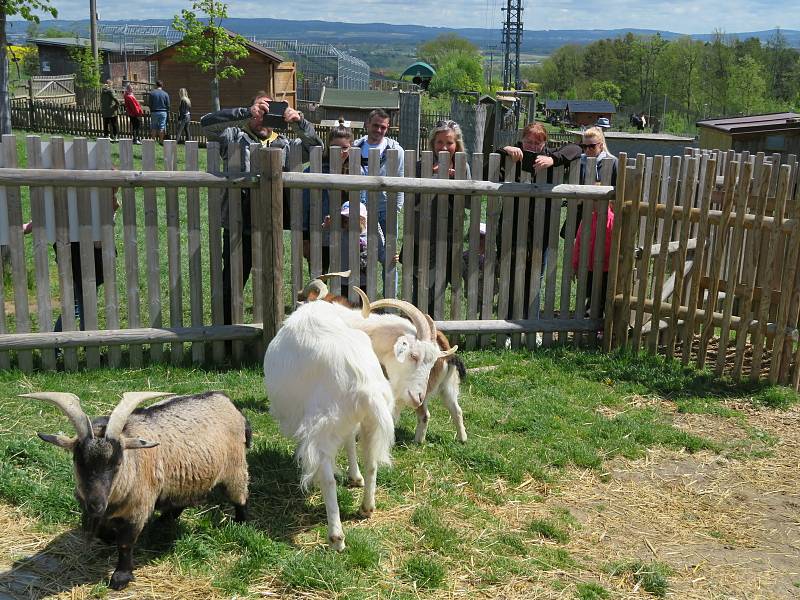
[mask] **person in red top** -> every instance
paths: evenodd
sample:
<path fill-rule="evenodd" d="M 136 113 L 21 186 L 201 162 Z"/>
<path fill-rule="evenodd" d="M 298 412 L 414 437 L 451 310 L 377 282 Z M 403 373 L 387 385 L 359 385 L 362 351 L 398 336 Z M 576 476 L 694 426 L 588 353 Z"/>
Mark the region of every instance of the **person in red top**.
<path fill-rule="evenodd" d="M 124 106 L 127 114 L 131 121 L 132 129 L 133 144 L 141 145 L 141 127 L 143 112 L 141 106 L 135 96 L 131 84 L 128 84 L 125 89 L 124 96 Z"/>
<path fill-rule="evenodd" d="M 598 159 L 598 166 L 602 160 L 612 160 L 612 186 L 616 180 L 616 158 L 608 152 L 603 131 L 598 127 L 593 127 L 583 132 L 581 147 L 584 152 L 583 161 L 590 156 Z M 602 318 L 608 282 L 609 258 L 610 254 L 612 231 L 614 223 L 614 213 L 610 203 L 607 211 L 605 242 L 603 252 L 601 299 L 598 315 Z M 598 212 L 596 208 L 592 211 L 589 245 L 588 276 L 586 283 L 586 312 L 591 310 L 591 294 L 597 233 Z M 580 222 L 574 242 L 572 260 L 573 276 L 577 276 L 581 249 L 581 239 L 584 223 Z M 589 185 L 594 184 L 599 185 L 599 178 L 596 173 L 589 173 L 584 161 L 582 162 L 581 183 Z"/>

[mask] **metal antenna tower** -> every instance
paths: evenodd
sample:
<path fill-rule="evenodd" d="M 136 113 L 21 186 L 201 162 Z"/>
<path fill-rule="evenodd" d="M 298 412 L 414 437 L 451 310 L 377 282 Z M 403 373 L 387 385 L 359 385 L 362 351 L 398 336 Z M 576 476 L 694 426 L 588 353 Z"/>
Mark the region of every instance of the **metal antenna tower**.
<path fill-rule="evenodd" d="M 520 89 L 520 48 L 523 30 L 522 15 L 523 9 L 521 0 L 507 0 L 507 7 L 501 9 L 506 13 L 503 31 L 504 65 L 503 72 L 503 89 Z"/>

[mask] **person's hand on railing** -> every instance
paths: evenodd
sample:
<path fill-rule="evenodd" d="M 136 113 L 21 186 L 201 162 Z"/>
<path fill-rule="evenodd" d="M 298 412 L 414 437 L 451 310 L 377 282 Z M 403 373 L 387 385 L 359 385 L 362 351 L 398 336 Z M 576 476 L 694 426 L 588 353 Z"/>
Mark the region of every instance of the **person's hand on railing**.
<path fill-rule="evenodd" d="M 516 146 L 504 146 L 503 150 L 514 162 L 518 162 L 522 160 L 523 156 L 523 150 Z"/>

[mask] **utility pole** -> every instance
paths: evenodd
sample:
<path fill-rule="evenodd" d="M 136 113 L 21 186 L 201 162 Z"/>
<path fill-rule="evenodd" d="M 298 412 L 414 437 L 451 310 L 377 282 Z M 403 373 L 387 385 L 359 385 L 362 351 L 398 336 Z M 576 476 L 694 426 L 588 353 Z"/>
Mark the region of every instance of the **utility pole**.
<path fill-rule="evenodd" d="M 91 50 L 95 66 L 99 69 L 100 65 L 99 64 L 98 41 L 97 34 L 97 17 L 96 0 L 90 0 L 90 34 Z"/>
<path fill-rule="evenodd" d="M 487 46 L 489 51 L 490 63 L 488 78 L 487 87 L 491 87 L 492 83 L 493 71 L 493 60 L 494 50 L 498 47 L 495 45 L 491 45 Z"/>
<path fill-rule="evenodd" d="M 503 29 L 504 63 L 503 78 L 503 86 L 505 90 L 512 89 L 520 90 L 520 48 L 523 30 L 522 17 L 522 0 L 507 0 L 507 7 L 501 9 L 507 13 Z"/>

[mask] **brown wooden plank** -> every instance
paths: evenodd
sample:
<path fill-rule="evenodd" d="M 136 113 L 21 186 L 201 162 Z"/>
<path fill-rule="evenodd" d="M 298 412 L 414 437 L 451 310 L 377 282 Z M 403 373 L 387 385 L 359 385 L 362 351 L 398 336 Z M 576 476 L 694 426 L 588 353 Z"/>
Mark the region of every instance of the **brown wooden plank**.
<path fill-rule="evenodd" d="M 135 190 L 130 188 L 121 189 L 122 203 L 123 233 L 123 248 L 125 267 L 125 282 L 128 323 L 128 328 L 138 328 L 142 327 L 141 318 L 138 243 L 136 197 Z M 119 143 L 120 165 L 120 170 L 132 170 L 134 162 L 132 139 L 121 139 Z M 136 369 L 142 365 L 142 345 L 132 343 L 129 347 L 129 365 Z"/>
<path fill-rule="evenodd" d="M 582 206 L 577 199 L 568 199 L 566 212 L 564 249 L 562 265 L 561 286 L 561 291 L 559 309 L 559 319 L 566 320 L 573 318 L 579 318 L 579 312 L 572 309 L 571 304 L 573 277 L 572 261 L 577 224 L 577 215 Z M 571 163 L 569 171 L 569 183 L 574 185 L 580 183 L 580 158 Z M 568 343 L 568 335 L 559 336 L 559 342 Z"/>
<path fill-rule="evenodd" d="M 290 193 L 291 264 L 291 281 L 292 291 L 302 290 L 304 285 L 304 275 L 302 217 L 302 189 L 293 189 Z M 302 147 L 296 144 L 289 145 L 288 170 L 294 172 L 302 172 L 303 168 L 302 153 Z M 293 293 L 293 309 L 296 305 L 296 297 Z"/>
<path fill-rule="evenodd" d="M 737 339 L 735 360 L 733 374 L 734 380 L 739 380 L 742 375 L 747 334 L 753 315 L 753 294 L 756 283 L 758 255 L 748 260 L 744 261 L 744 270 L 742 276 L 742 281 L 747 289 L 746 296 L 740 301 L 740 316 L 741 320 L 737 332 Z M 762 165 L 756 193 L 756 226 L 752 232 L 748 247 L 752 251 L 756 251 L 761 248 L 762 230 L 761 224 L 765 214 L 769 182 L 771 176 L 772 164 Z"/>
<path fill-rule="evenodd" d="M 678 312 L 679 307 L 683 305 L 684 297 L 684 286 L 685 272 L 679 267 L 687 262 L 688 240 L 691 229 L 690 213 L 694 203 L 694 197 L 696 192 L 699 167 L 699 158 L 692 157 L 687 162 L 684 178 L 681 182 L 680 201 L 683 211 L 677 223 L 679 227 L 679 250 L 675 261 L 676 267 L 675 285 L 672 297 L 672 310 L 669 319 L 670 326 L 667 330 L 665 338 L 666 356 L 672 359 L 675 349 L 675 343 L 680 334 Z"/>
<path fill-rule="evenodd" d="M 33 250 L 38 323 L 40 332 L 52 332 L 53 322 L 50 293 L 49 246 L 46 229 L 44 188 L 31 186 L 30 191 L 31 216 L 33 231 Z M 29 168 L 43 168 L 44 160 L 41 139 L 37 136 L 26 136 L 26 149 Z M 42 367 L 46 370 L 56 370 L 56 359 L 55 352 L 51 349 L 41 349 Z"/>
<path fill-rule="evenodd" d="M 619 281 L 623 290 L 633 289 L 633 274 L 635 258 L 635 242 L 639 227 L 639 211 L 644 183 L 644 171 L 646 158 L 644 154 L 637 154 L 632 179 L 627 180 L 626 185 L 631 185 L 630 190 L 626 190 L 626 197 L 631 199 L 631 215 L 627 222 L 623 220 L 625 229 L 623 232 L 624 236 L 621 241 L 625 258 L 620 265 Z M 625 293 L 620 309 L 621 318 L 615 324 L 616 331 L 615 335 L 619 338 L 620 345 L 626 345 L 631 322 L 630 304 L 629 295 Z"/>
<path fill-rule="evenodd" d="M 606 300 L 605 311 L 603 349 L 608 352 L 613 346 L 612 334 L 614 323 L 616 319 L 615 306 L 615 299 L 617 288 L 618 265 L 620 258 L 621 234 L 622 226 L 612 229 L 612 241 L 610 250 L 608 288 L 609 292 Z M 618 160 L 618 172 L 616 186 L 616 195 L 612 203 L 615 219 L 619 218 L 624 224 L 624 213 L 625 187 L 627 179 L 627 170 L 626 166 L 627 157 L 626 153 L 620 153 Z M 576 306 L 576 312 L 583 309 L 579 306 Z"/>
<path fill-rule="evenodd" d="M 244 322 L 244 312 L 243 297 L 244 283 L 243 260 L 243 208 L 241 198 L 241 191 L 235 188 L 228 188 L 228 210 L 230 261 L 231 316 L 231 324 L 240 324 Z M 226 172 L 241 172 L 242 166 L 242 149 L 238 144 L 228 145 L 228 152 Z M 232 344 L 232 359 L 235 365 L 241 364 L 244 352 L 243 343 L 235 340 Z"/>
<path fill-rule="evenodd" d="M 189 272 L 189 286 L 191 325 L 194 327 L 203 325 L 203 288 L 202 257 L 201 248 L 202 244 L 200 210 L 200 191 L 198 187 L 188 187 L 186 192 L 187 206 L 187 226 L 188 230 L 187 243 L 187 248 Z M 185 146 L 185 171 L 195 172 L 199 170 L 198 141 L 186 141 Z M 201 342 L 194 342 L 191 349 L 192 363 L 201 364 L 205 362 L 205 345 Z"/>
<path fill-rule="evenodd" d="M 322 190 L 314 189 L 309 191 L 309 265 L 310 279 L 323 274 L 322 265 L 322 231 L 321 227 L 325 215 L 322 214 Z M 310 152 L 310 172 L 317 173 L 322 172 L 322 160 L 323 146 L 313 146 Z M 340 153 L 340 147 L 333 145 L 330 149 L 331 155 Z"/>
<path fill-rule="evenodd" d="M 759 284 L 766 291 L 771 289 L 772 267 L 777 255 L 783 221 L 783 208 L 786 204 L 791 167 L 784 165 L 772 169 L 779 172 L 777 183 L 775 190 L 778 209 L 775 212 L 775 220 L 769 233 L 763 233 L 767 243 L 765 260 L 759 274 Z M 764 339 L 766 337 L 771 297 L 771 293 L 763 293 L 755 310 L 754 315 L 758 322 L 758 328 L 755 334 L 751 336 L 751 342 L 753 349 L 750 379 L 754 381 L 760 379 Z"/>
<path fill-rule="evenodd" d="M 737 162 L 728 163 L 734 166 L 729 172 L 730 186 L 734 188 L 733 181 L 737 182 L 735 186 L 736 203 L 735 210 L 736 215 L 733 227 L 733 233 L 728 254 L 726 279 L 731 283 L 730 287 L 735 289 L 741 262 L 740 257 L 744 241 L 744 229 L 743 225 L 751 190 L 754 165 L 753 161 L 748 161 L 742 166 Z M 715 365 L 715 372 L 718 376 L 722 375 L 724 370 L 731 326 L 731 321 L 735 297 L 735 293 L 726 293 L 723 305 L 723 319 L 721 324 L 717 358 Z M 730 200 L 726 198 L 728 217 L 719 228 L 722 244 L 728 236 L 726 232 L 728 222 L 730 218 L 730 207 L 733 197 L 733 193 Z M 711 326 L 707 321 L 701 340 L 701 347 L 706 346 L 713 330 Z M 716 298 L 719 285 L 719 277 L 714 277 L 712 272 L 712 286 L 709 296 L 709 301 Z"/>
<path fill-rule="evenodd" d="M 337 272 L 342 270 L 341 265 L 341 224 L 340 213 L 342 202 L 342 193 L 334 189 L 328 189 L 330 222 L 328 233 L 329 245 L 329 272 Z M 337 153 L 331 153 L 330 158 L 330 167 L 331 173 L 341 174 L 343 167 L 341 154 Z M 341 277 L 336 277 L 328 281 L 329 288 L 333 294 L 339 295 L 341 291 Z M 360 155 L 355 156 L 359 156 L 357 161 L 360 166 Z"/>
<path fill-rule="evenodd" d="M 144 212 L 147 291 L 149 326 L 153 328 L 161 328 L 163 323 L 160 278 L 161 271 L 160 260 L 158 210 L 156 200 L 156 189 L 144 189 Z M 155 171 L 155 141 L 144 139 L 142 143 L 142 170 Z M 161 362 L 163 358 L 163 346 L 159 343 L 150 344 L 150 354 L 152 362 Z"/>
<path fill-rule="evenodd" d="M 222 325 L 224 321 L 223 297 L 222 254 L 221 204 L 223 190 L 215 188 L 207 189 L 208 197 L 208 223 L 210 300 L 211 306 L 211 319 L 212 325 Z M 207 172 L 212 173 L 219 173 L 221 163 L 218 142 L 212 142 L 207 148 Z M 212 342 L 212 364 L 221 365 L 225 359 L 225 344 L 221 341 Z"/>
<path fill-rule="evenodd" d="M 251 246 L 251 272 L 250 280 L 252 284 L 252 321 L 258 321 L 263 311 L 262 301 L 264 296 L 261 286 L 264 282 L 263 271 L 263 254 L 264 232 L 251 224 L 263 221 L 262 211 L 264 207 L 252 200 L 255 192 L 251 190 L 250 212 L 251 222 L 250 242 Z M 250 146 L 251 158 L 254 151 L 260 149 L 261 145 L 257 143 Z M 258 354 L 263 354 L 262 350 L 251 347 L 251 351 L 259 350 Z M 251 174 L 252 172 L 252 161 L 251 163 Z"/>
<path fill-rule="evenodd" d="M 95 272 L 95 259 L 92 215 L 93 211 L 90 190 L 86 188 L 79 188 L 77 192 L 80 247 L 80 259 L 81 281 L 85 330 L 94 331 L 99 330 L 98 317 L 98 303 Z M 73 142 L 74 163 L 76 170 L 89 170 L 89 163 L 88 145 L 86 138 L 76 138 Z M 86 360 L 89 369 L 100 367 L 100 360 L 99 347 L 86 347 Z"/>
<path fill-rule="evenodd" d="M 178 189 L 169 188 L 165 190 L 166 198 L 167 245 L 170 317 L 170 327 L 183 327 L 183 280 L 181 268 L 180 221 L 180 215 L 178 199 Z M 164 157 L 164 169 L 168 171 L 177 171 L 177 144 L 175 140 L 165 140 L 163 145 Z M 183 343 L 171 343 L 171 361 L 173 365 L 180 365 L 183 361 L 184 352 Z"/>
<path fill-rule="evenodd" d="M 694 254 L 694 266 L 689 284 L 688 309 L 682 340 L 682 364 L 688 364 L 695 335 L 695 312 L 700 302 L 700 281 L 703 274 L 702 266 L 705 260 L 708 235 L 708 216 L 710 208 L 712 193 L 716 178 L 716 157 L 705 157 L 701 160 L 704 165 L 703 178 L 699 180 L 701 186 L 697 194 L 698 198 L 697 202 L 701 211 L 701 219 L 695 231 L 696 247 Z M 719 256 L 714 262 L 718 264 L 723 257 Z M 715 312 L 713 303 L 710 307 L 710 312 Z"/>

